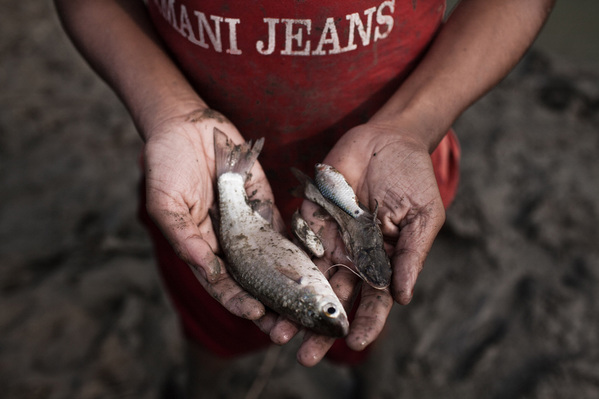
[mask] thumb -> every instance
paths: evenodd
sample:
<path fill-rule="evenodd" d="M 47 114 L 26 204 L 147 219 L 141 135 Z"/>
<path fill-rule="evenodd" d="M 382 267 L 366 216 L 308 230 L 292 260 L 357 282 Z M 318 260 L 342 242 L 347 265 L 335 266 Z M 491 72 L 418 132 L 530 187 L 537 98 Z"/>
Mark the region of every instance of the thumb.
<path fill-rule="evenodd" d="M 423 268 L 426 257 L 430 251 L 436 236 L 444 222 L 445 218 L 445 213 L 442 205 L 427 207 L 413 216 L 408 216 L 402 222 L 398 241 L 395 247 L 391 258 L 393 270 L 393 274 L 392 291 L 394 299 L 400 304 L 405 305 L 411 301 L 415 284 L 418 277 Z"/>
<path fill-rule="evenodd" d="M 178 257 L 188 264 L 199 282 L 206 291 L 229 311 L 238 316 L 252 320 L 256 320 L 263 316 L 265 312 L 264 306 L 238 285 L 227 272 L 224 262 L 214 253 L 212 248 L 202 236 L 200 230 L 193 221 L 190 213 L 181 207 L 176 210 L 162 208 L 148 204 L 148 212 L 171 245 Z"/>
<path fill-rule="evenodd" d="M 155 199 L 151 201 L 152 195 L 148 192 L 148 200 L 147 207 L 148 213 L 152 219 L 159 228 L 179 258 L 189 265 L 205 279 L 210 282 L 215 280 L 222 272 L 221 265 L 210 246 L 203 238 L 199 228 L 193 220 L 190 212 L 187 206 L 178 203 L 165 205 L 163 200 Z"/>

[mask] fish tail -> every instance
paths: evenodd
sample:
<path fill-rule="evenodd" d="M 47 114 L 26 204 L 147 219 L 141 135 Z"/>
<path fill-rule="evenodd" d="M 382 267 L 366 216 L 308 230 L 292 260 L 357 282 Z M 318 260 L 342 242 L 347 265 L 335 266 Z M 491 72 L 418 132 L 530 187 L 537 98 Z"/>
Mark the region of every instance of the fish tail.
<path fill-rule="evenodd" d="M 311 178 L 297 168 L 292 167 L 291 170 L 294 175 L 300 183 L 299 189 L 296 189 L 296 192 L 301 192 L 302 196 L 319 205 L 324 207 L 323 203 L 327 201 L 318 190 Z"/>
<path fill-rule="evenodd" d="M 236 145 L 232 142 L 224 132 L 215 127 L 214 130 L 214 145 L 215 151 L 216 173 L 217 178 L 223 174 L 229 172 L 239 174 L 248 177 L 251 169 L 262 149 L 264 144 L 264 138 L 260 138 L 253 146 L 251 141 Z"/>
<path fill-rule="evenodd" d="M 311 178 L 301 171 L 295 168 L 291 168 L 291 170 L 294 175 L 299 181 L 301 186 L 300 186 L 303 191 L 303 197 L 315 203 L 323 208 L 332 216 L 337 220 L 337 216 L 341 213 L 345 215 L 347 214 L 340 209 L 335 206 L 332 202 L 326 199 L 318 189 L 314 183 Z"/>
<path fill-rule="evenodd" d="M 311 179 L 304 173 L 298 169 L 294 167 L 290 167 L 291 171 L 298 181 L 300 182 L 300 187 L 299 185 L 300 190 L 297 190 L 296 193 L 299 196 L 303 197 L 304 195 L 304 188 L 309 184 Z"/>

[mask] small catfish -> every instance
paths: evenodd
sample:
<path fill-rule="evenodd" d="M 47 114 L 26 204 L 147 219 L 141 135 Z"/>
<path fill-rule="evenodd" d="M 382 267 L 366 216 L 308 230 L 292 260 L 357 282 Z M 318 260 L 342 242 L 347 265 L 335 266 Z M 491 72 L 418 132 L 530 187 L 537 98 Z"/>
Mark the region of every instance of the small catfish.
<path fill-rule="evenodd" d="M 384 289 L 390 285 L 392 271 L 389 258 L 384 248 L 384 241 L 377 217 L 378 204 L 373 213 L 357 201 L 355 194 L 340 172 L 328 165 L 316 164 L 316 171 L 317 183 L 313 182 L 308 176 L 296 169 L 292 169 L 294 174 L 302 184 L 304 197 L 320 206 L 335 219 L 340 229 L 342 238 L 345 245 L 348 256 L 355 266 L 359 275 L 371 286 L 378 289 Z"/>

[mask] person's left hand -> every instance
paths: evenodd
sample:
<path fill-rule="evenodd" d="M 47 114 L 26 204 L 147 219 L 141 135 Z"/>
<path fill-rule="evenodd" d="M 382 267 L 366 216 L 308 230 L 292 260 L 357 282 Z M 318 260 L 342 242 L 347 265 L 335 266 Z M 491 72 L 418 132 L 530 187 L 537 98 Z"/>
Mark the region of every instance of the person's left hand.
<path fill-rule="evenodd" d="M 346 341 L 350 348 L 357 351 L 363 350 L 377 338 L 382 331 L 394 300 L 404 305 L 410 302 L 416 280 L 434 240 L 445 219 L 445 212 L 439 192 L 427 146 L 420 139 L 417 132 L 399 127 L 369 123 L 350 130 L 339 141 L 323 161 L 340 171 L 354 190 L 359 200 L 373 211 L 378 202 L 378 216 L 385 239 L 387 252 L 390 256 L 393 273 L 391 287 L 383 290 L 376 289 L 361 281 L 355 274 L 343 267 L 331 267 L 337 264 L 352 265 L 347 256 L 336 223 L 332 220 L 319 218 L 319 207 L 310 201 L 304 201 L 301 211 L 303 217 L 322 238 L 326 251 L 324 257 L 314 261 L 329 278 L 331 285 L 349 313 L 352 307 L 354 300 L 360 293 L 360 302 L 350 328 Z M 321 361 L 336 339 L 307 332 L 297 355 L 299 362 L 306 366 L 314 365 Z M 273 341 L 283 343 L 292 338 L 297 331 L 297 326 L 289 322 L 269 320 L 260 327 L 269 331 Z"/>

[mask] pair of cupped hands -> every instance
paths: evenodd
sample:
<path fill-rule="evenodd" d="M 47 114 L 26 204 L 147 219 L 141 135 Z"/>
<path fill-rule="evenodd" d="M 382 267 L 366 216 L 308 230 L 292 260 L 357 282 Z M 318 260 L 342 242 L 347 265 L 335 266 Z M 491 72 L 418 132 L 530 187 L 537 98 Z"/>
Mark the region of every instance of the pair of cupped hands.
<path fill-rule="evenodd" d="M 306 200 L 301 207 L 302 217 L 314 225 L 314 230 L 322 232 L 322 240 L 326 250 L 324 257 L 313 260 L 327 276 L 335 292 L 348 312 L 358 295 L 361 299 L 346 340 L 348 347 L 358 351 L 364 349 L 376 339 L 382 331 L 394 301 L 404 305 L 410 302 L 416 280 L 434 240 L 445 219 L 445 215 L 427 146 L 419 140 L 417 133 L 398 126 L 373 123 L 367 123 L 349 130 L 336 144 L 323 161 L 339 170 L 354 189 L 359 200 L 373 210 L 378 202 L 378 215 L 393 269 L 393 277 L 390 289 L 378 290 L 371 287 L 345 268 L 330 268 L 337 263 L 349 264 L 335 221 L 313 217 L 318 206 Z M 201 285 L 231 313 L 251 320 L 277 344 L 285 344 L 301 330 L 296 324 L 272 312 L 240 287 L 227 272 L 209 212 L 217 199 L 215 191 L 215 162 L 213 132 L 215 127 L 221 130 L 237 145 L 245 140 L 232 123 L 216 111 L 203 108 L 158 122 L 146 132 L 145 155 L 148 212 L 170 243 L 179 257 L 193 268 Z M 307 331 L 297 354 L 298 361 L 305 366 L 317 365 L 336 339 Z M 256 193 L 253 198 L 274 201 L 272 191 L 258 160 L 252 169 L 246 192 Z M 275 209 L 275 217 L 281 218 Z"/>

